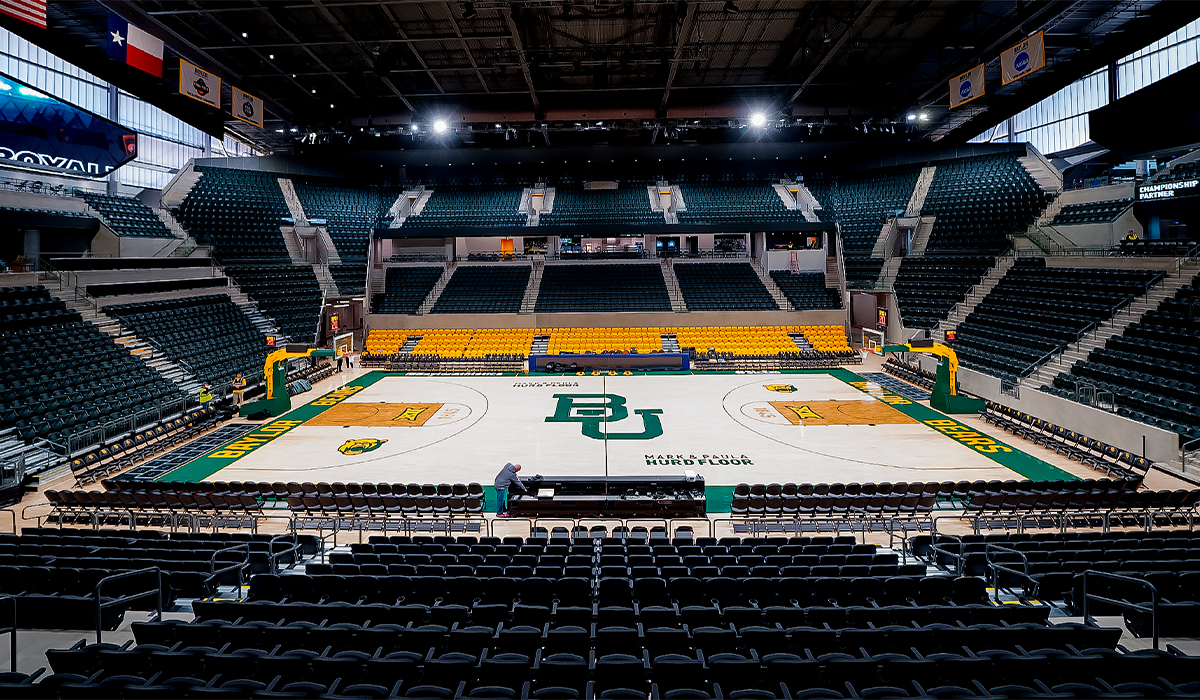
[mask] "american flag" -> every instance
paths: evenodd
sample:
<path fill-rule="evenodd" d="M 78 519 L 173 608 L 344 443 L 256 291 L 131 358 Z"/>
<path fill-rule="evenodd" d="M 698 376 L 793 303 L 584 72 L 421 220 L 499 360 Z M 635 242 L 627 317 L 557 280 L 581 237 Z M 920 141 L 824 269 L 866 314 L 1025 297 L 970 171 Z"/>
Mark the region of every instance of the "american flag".
<path fill-rule="evenodd" d="M 43 29 L 47 27 L 47 5 L 46 0 L 0 0 L 0 13 L 2 13 L 37 26 Z"/>

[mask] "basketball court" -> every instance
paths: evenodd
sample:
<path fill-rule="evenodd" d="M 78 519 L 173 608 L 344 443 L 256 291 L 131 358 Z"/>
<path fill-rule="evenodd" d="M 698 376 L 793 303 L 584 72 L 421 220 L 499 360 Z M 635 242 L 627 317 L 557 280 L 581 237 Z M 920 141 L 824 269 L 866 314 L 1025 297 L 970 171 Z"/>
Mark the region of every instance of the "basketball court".
<path fill-rule="evenodd" d="M 679 373 L 646 375 L 424 376 L 369 371 L 303 404 L 295 397 L 293 410 L 205 453 L 159 478 L 175 480 L 354 482 L 479 482 L 488 486 L 504 462 L 522 463 L 525 475 L 680 475 L 687 469 L 702 475 L 711 487 L 748 482 L 857 482 L 1075 478 L 1071 474 L 972 427 L 975 419 L 950 417 L 844 369 L 824 371 L 773 373 Z"/>

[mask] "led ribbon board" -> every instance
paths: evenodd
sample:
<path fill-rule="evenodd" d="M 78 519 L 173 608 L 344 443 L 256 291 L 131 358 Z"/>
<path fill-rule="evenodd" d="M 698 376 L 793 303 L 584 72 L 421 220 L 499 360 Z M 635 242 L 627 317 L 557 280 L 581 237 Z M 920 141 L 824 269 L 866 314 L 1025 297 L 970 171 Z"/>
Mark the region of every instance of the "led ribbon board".
<path fill-rule="evenodd" d="M 59 100 L 5 74 L 0 74 L 0 160 L 24 167 L 51 172 L 78 174 L 100 177 L 135 159 L 137 155 L 137 134 L 97 115 Z"/>

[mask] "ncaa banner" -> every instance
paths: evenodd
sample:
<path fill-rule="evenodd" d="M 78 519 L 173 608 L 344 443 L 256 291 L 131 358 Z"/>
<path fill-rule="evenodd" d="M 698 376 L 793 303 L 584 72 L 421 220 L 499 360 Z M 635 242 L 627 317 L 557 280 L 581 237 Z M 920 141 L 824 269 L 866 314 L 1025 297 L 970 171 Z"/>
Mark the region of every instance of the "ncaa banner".
<path fill-rule="evenodd" d="M 1002 53 L 1000 58 L 1002 79 L 1002 84 L 1006 85 L 1045 66 L 1044 33 L 1039 31 L 1017 45 Z"/>
<path fill-rule="evenodd" d="M 255 125 L 260 129 L 264 128 L 263 101 L 247 93 L 236 87 L 232 87 L 232 115 L 238 119 Z"/>
<path fill-rule="evenodd" d="M 179 79 L 180 83 L 180 93 L 219 109 L 221 102 L 221 78 L 201 69 L 185 60 L 180 59 Z"/>
<path fill-rule="evenodd" d="M 981 64 L 967 72 L 949 80 L 950 108 L 956 108 L 985 94 L 984 85 L 984 64 Z"/>

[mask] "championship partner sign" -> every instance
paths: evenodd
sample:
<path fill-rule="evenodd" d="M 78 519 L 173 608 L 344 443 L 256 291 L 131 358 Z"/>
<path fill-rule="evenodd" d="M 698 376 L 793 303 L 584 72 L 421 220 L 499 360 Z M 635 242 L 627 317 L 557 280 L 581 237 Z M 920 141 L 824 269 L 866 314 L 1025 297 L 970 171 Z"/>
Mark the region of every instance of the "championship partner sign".
<path fill-rule="evenodd" d="M 974 68 L 954 78 L 949 80 L 950 107 L 955 108 L 984 95 L 984 64 L 980 64 Z"/>
<path fill-rule="evenodd" d="M 263 104 L 262 100 L 247 93 L 236 87 L 232 87 L 232 115 L 238 119 L 254 125 L 260 129 L 264 127 Z"/>
<path fill-rule="evenodd" d="M 1000 59 L 1001 66 L 1002 84 L 1005 85 L 1045 67 L 1044 33 L 1040 31 L 1002 53 Z"/>

